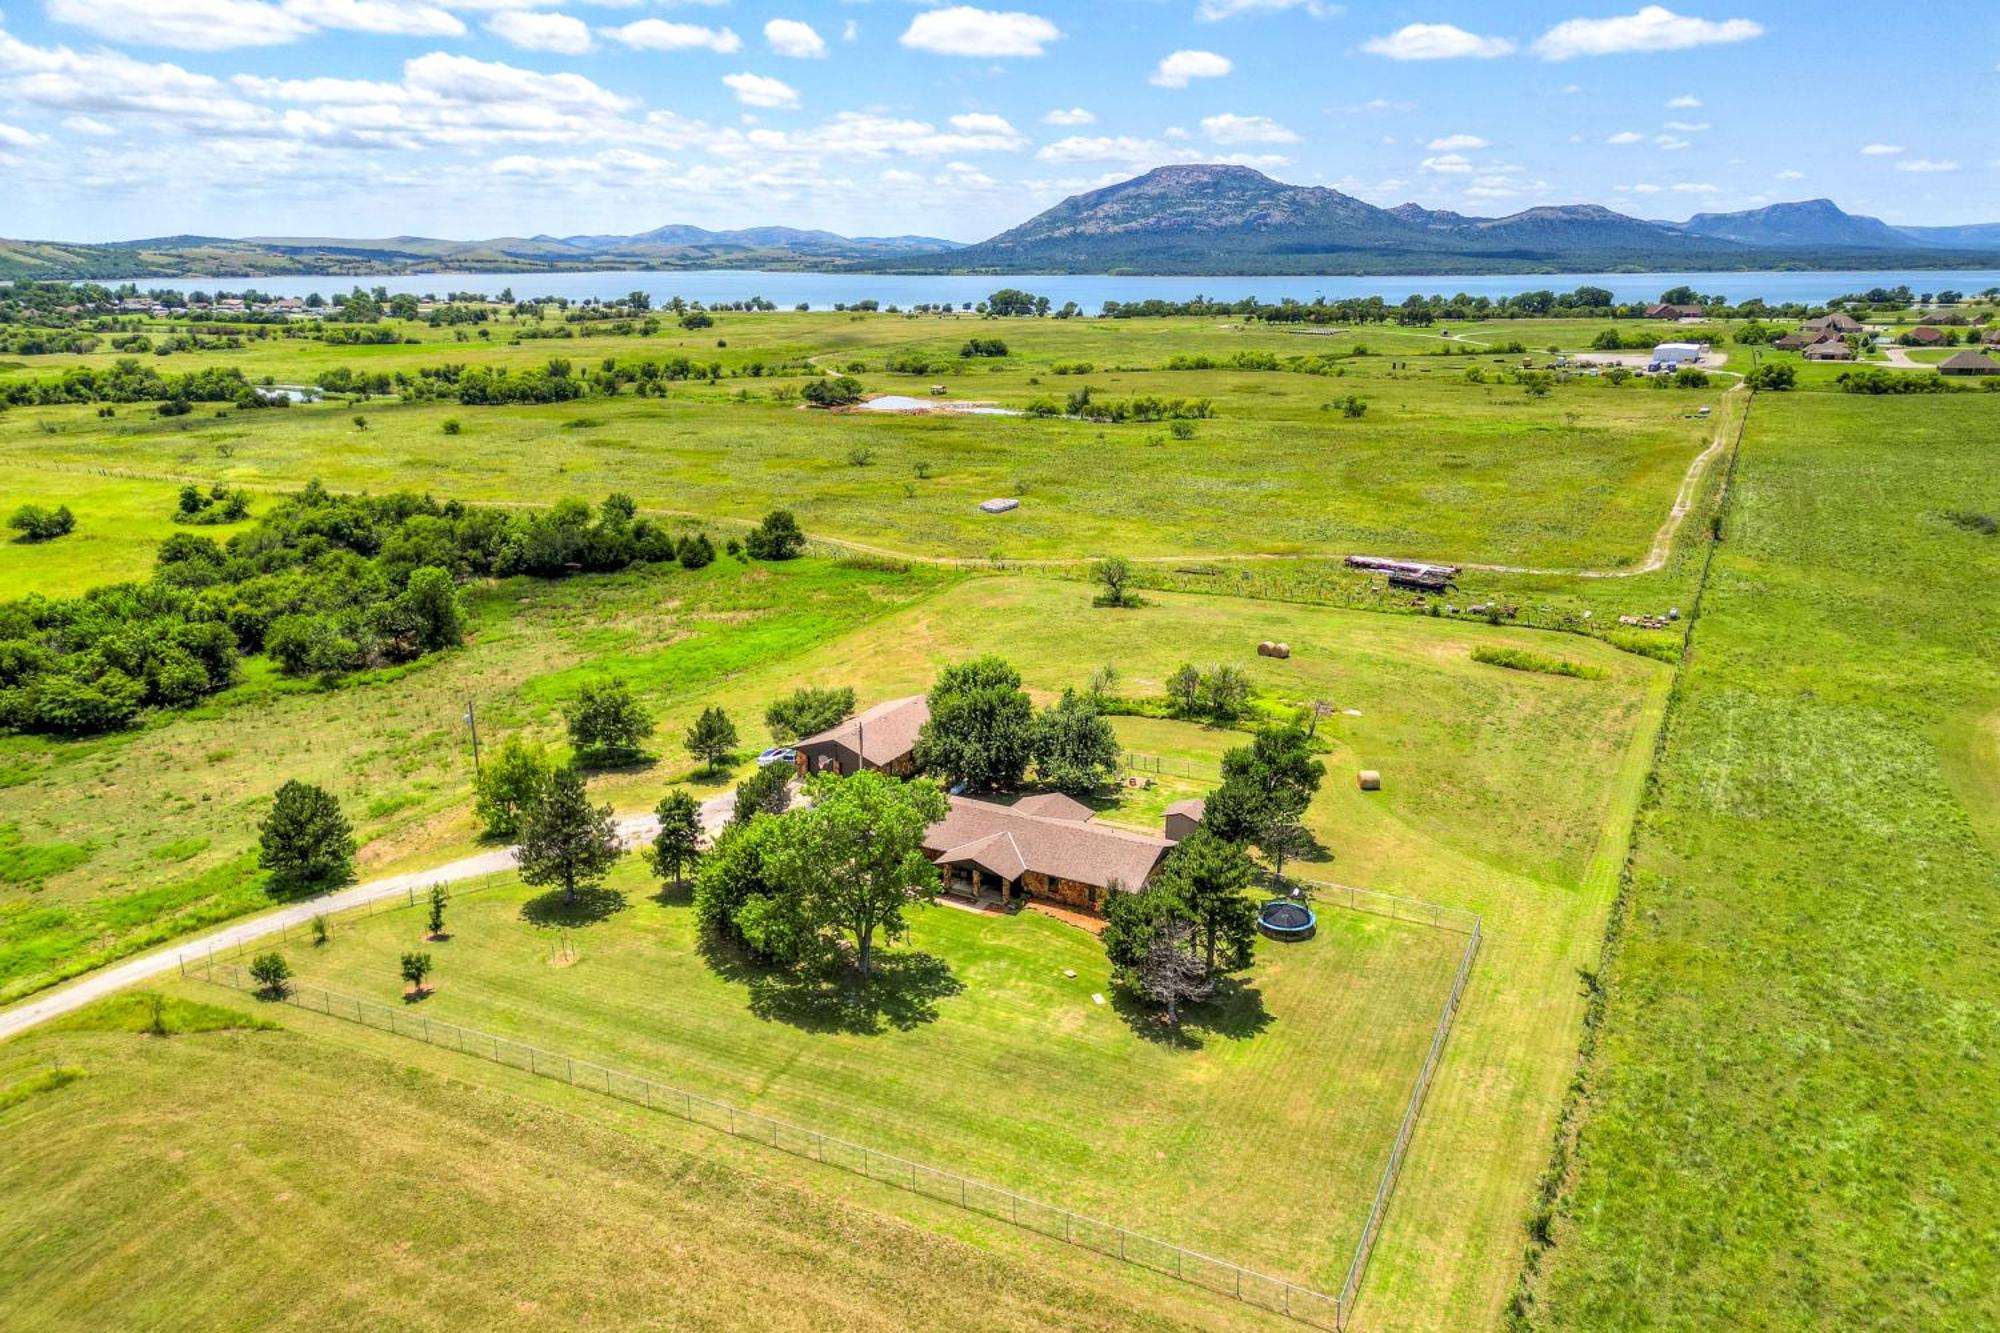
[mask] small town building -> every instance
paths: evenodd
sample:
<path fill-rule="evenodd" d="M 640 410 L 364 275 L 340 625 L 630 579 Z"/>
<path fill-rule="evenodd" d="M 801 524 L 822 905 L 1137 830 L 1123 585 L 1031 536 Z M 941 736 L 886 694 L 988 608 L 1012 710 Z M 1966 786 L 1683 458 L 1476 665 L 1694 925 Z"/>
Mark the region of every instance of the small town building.
<path fill-rule="evenodd" d="M 1845 313 L 1836 311 L 1829 314 L 1806 320 L 1803 325 L 1804 329 L 1812 332 L 1829 331 L 1843 335 L 1862 332 L 1863 327 L 1861 323 Z"/>
<path fill-rule="evenodd" d="M 885 701 L 831 728 L 799 741 L 794 747 L 800 773 L 807 775 L 828 772 L 850 775 L 864 768 L 903 777 L 915 772 L 914 749 L 918 733 L 929 715 L 926 697 L 919 695 Z"/>
<path fill-rule="evenodd" d="M 1996 362 L 1984 352 L 1968 349 L 1957 352 L 1939 365 L 1939 373 L 1947 375 L 1983 375 L 2000 374 L 2000 362 Z"/>
<path fill-rule="evenodd" d="M 1852 361 L 1855 356 L 1853 349 L 1840 339 L 1829 339 L 1812 344 L 1805 349 L 1803 355 L 1808 361 Z"/>
<path fill-rule="evenodd" d="M 1649 360 L 1649 369 L 1672 370 L 1682 364 L 1697 365 L 1706 349 L 1700 344 L 1683 342 L 1661 344 L 1655 347 Z"/>
<path fill-rule="evenodd" d="M 1175 844 L 1171 839 L 1099 824 L 1086 808 L 1066 797 L 1030 797 L 1011 805 L 989 800 L 952 795 L 946 817 L 925 830 L 922 852 L 943 871 L 946 892 L 1008 903 L 1025 900 L 1047 901 L 1079 911 L 1099 913 L 1111 893 L 1138 890 L 1149 882 Z"/>
<path fill-rule="evenodd" d="M 1911 344 L 1929 347 L 1944 345 L 1947 336 L 1942 329 L 1925 325 L 1911 329 L 1902 337 Z"/>
<path fill-rule="evenodd" d="M 1645 316 L 1650 319 L 1676 320 L 1704 318 L 1706 313 L 1703 307 L 1697 304 L 1676 304 L 1656 303 L 1646 307 Z"/>

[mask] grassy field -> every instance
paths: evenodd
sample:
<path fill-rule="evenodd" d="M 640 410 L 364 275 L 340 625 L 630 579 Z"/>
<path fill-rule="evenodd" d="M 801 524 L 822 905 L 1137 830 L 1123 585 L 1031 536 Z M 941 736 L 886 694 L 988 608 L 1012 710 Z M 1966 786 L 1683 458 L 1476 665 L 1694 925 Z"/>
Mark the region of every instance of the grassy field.
<path fill-rule="evenodd" d="M 252 663 L 243 683 L 201 707 L 140 729 L 86 741 L 20 736 L 1 737 L 0 840 L 0 1000 L 11 999 L 83 969 L 267 902 L 254 862 L 255 827 L 276 785 L 290 775 L 325 784 L 340 797 L 363 842 L 360 873 L 371 876 L 464 848 L 476 832 L 470 816 L 471 755 L 462 716 L 467 698 L 476 700 L 489 741 L 519 729 L 562 744 L 561 708 L 586 674 L 624 673 L 666 717 L 655 739 L 658 763 L 627 779 L 633 803 L 650 807 L 664 782 L 687 777 L 693 765 L 679 747 L 687 701 L 752 668 L 774 678 L 798 654 L 924 595 L 953 576 L 929 569 L 890 574 L 818 561 L 753 569 L 726 558 L 702 572 L 640 573 L 557 582 L 519 579 L 472 593 L 473 632 L 464 651 L 349 680 L 332 690 L 278 676 L 262 658 Z M 730 708 L 754 735 L 767 696 L 731 696 Z"/>
<path fill-rule="evenodd" d="M 1331 1292 L 1339 1286 L 1465 939 L 1448 931 L 1331 909 L 1308 945 L 1262 945 L 1246 984 L 1192 1018 L 1182 1043 L 1160 1041 L 1152 1022 L 1113 991 L 1102 949 L 1090 933 L 1033 913 L 995 917 L 946 906 L 917 911 L 907 943 L 884 954 L 880 983 L 864 991 L 806 983 L 725 957 L 705 957 L 684 894 L 662 901 L 642 866 L 630 862 L 611 882 L 615 896 L 572 919 L 547 920 L 555 904 L 520 886 L 469 895 L 453 906 L 449 942 L 424 946 L 422 905 L 343 926 L 329 947 L 288 952 L 304 983 L 393 1002 L 401 951 L 427 946 L 439 963 L 437 990 L 422 1012 L 606 1064 L 1027 1194 Z"/>
<path fill-rule="evenodd" d="M 810 1330 L 1227 1329 L 1296 1327 L 1217 1298 L 901 1193 L 539 1079 L 488 1067 L 469 1080 L 463 1058 L 287 1010 L 283 1030 L 258 1030 L 240 998 L 205 989 L 166 1002 L 167 1038 L 139 1033 L 150 1009 L 122 1000 L 0 1048 L 0 1321 L 10 1327 L 399 1328 L 632 1328 L 671 1318 L 676 1328 Z"/>
<path fill-rule="evenodd" d="M 2000 1184 L 1993 1139 L 2000 885 L 2000 597 L 2000 544 L 1948 515 L 2000 513 L 1990 442 L 2000 425 L 2000 404 L 1985 395 L 1897 402 L 1802 394 L 1759 402 L 1741 458 L 1727 539 L 1719 550 L 1632 868 L 1629 923 L 1610 971 L 1602 1040 L 1588 1073 L 1573 1185 L 1560 1197 L 1551 1251 L 1529 1309 L 1548 1328 L 1990 1328 L 2000 1321 L 2000 1270 L 1992 1263 Z"/>
<path fill-rule="evenodd" d="M 286 382 L 311 381 L 323 368 L 406 369 L 452 361 L 516 365 L 684 354 L 738 368 L 761 362 L 785 374 L 676 386 L 670 398 L 596 398 L 548 406 L 482 407 L 380 400 L 248 413 L 222 408 L 164 420 L 136 404 L 103 421 L 92 407 L 20 408 L 0 416 L 0 466 L 35 471 L 7 482 L 51 502 L 63 498 L 72 469 L 161 481 L 164 494 L 185 479 L 285 490 L 317 477 L 340 489 L 422 488 L 469 501 L 628 490 L 644 507 L 750 520 L 782 500 L 810 531 L 927 555 L 1018 558 L 1368 551 L 1556 567 L 1637 563 L 1708 431 L 1692 414 L 1720 391 L 1659 393 L 1579 379 L 1538 400 L 1511 384 L 1466 382 L 1471 364 L 1496 374 L 1521 357 L 1432 355 L 1451 346 L 1434 335 L 1386 328 L 1322 338 L 1210 321 L 978 321 L 823 315 L 723 315 L 714 340 L 686 335 L 484 346 L 429 339 L 417 346 L 334 348 L 288 340 L 173 358 L 174 366 L 220 364 Z M 807 411 L 775 395 L 853 361 L 869 390 L 920 394 L 939 379 L 958 397 L 1018 406 L 1087 386 L 1099 397 L 1208 397 L 1217 413 L 1181 440 L 1163 423 L 1102 424 L 994 416 L 892 416 Z M 1371 354 L 1342 360 L 1332 376 L 1250 370 L 1163 370 L 1171 356 L 1350 354 L 1359 343 Z M 941 376 L 892 374 L 881 368 L 893 354 L 950 359 L 969 335 L 1005 337 L 1011 355 Z M 39 357 L 16 377 L 110 357 Z M 996 494 L 1020 497 L 1021 509 L 996 518 L 976 508 Z M 1337 409 L 1351 395 L 1368 404 L 1359 420 Z M 1595 328 L 1551 330 L 1584 343 Z M 1056 375 L 1054 367 L 1086 364 L 1089 374 Z"/>

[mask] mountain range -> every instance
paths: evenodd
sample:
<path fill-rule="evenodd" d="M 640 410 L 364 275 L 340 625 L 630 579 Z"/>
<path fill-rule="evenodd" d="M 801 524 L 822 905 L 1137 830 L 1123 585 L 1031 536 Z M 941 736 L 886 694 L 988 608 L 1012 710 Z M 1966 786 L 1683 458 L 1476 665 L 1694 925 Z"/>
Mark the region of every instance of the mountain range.
<path fill-rule="evenodd" d="M 100 245 L 0 240 L 0 277 L 124 279 L 176 276 L 251 278 L 284 274 L 370 275 L 409 272 L 513 272 L 723 268 L 942 273 L 1433 274 L 2000 267 L 2000 224 L 1931 227 L 1897 226 L 1846 212 L 1825 198 L 1736 212 L 1698 214 L 1684 222 L 1640 219 L 1597 205 L 1541 206 L 1494 218 L 1406 205 L 1382 208 L 1328 187 L 1290 185 L 1240 165 L 1167 166 L 1063 201 L 1019 225 L 970 246 L 926 236 L 854 237 L 779 226 L 717 231 L 675 224 L 632 235 L 543 235 L 460 241 L 404 236 L 379 239 L 174 236 Z"/>

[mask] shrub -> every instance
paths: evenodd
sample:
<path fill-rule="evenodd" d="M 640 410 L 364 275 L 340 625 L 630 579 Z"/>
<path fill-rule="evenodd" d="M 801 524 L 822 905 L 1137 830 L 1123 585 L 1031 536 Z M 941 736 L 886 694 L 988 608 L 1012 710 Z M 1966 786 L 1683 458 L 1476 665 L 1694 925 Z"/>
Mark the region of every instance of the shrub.
<path fill-rule="evenodd" d="M 1607 673 L 1601 668 L 1551 657 L 1518 648 L 1482 646 L 1472 650 L 1471 657 L 1476 661 L 1512 670 L 1590 680 L 1602 679 Z"/>
<path fill-rule="evenodd" d="M 829 729 L 845 719 L 855 709 L 856 693 L 851 687 L 819 687 L 805 686 L 769 704 L 764 715 L 766 726 L 775 740 L 786 743 Z"/>
<path fill-rule="evenodd" d="M 293 974 L 289 965 L 282 955 L 276 952 L 268 952 L 257 955 L 251 962 L 248 969 L 250 976 L 257 982 L 262 993 L 271 998 L 281 997 L 285 992 L 287 983 Z"/>
<path fill-rule="evenodd" d="M 860 401 L 863 394 L 863 387 L 859 381 L 848 375 L 818 378 L 806 384 L 801 391 L 801 397 L 808 403 L 819 408 L 828 408 L 851 405 Z"/>
<path fill-rule="evenodd" d="M 791 512 L 781 509 L 772 511 L 750 532 L 744 542 L 744 550 L 754 559 L 776 561 L 793 559 L 799 555 L 805 545 L 805 537 Z"/>
<path fill-rule="evenodd" d="M 1780 362 L 1769 362 L 1753 367 L 1745 376 L 1745 384 L 1753 390 L 1776 391 L 1788 391 L 1795 387 L 1797 376 L 1796 367 L 1790 363 Z"/>
<path fill-rule="evenodd" d="M 27 542 L 40 542 L 66 535 L 74 530 L 75 523 L 73 515 L 67 506 L 59 505 L 52 509 L 30 503 L 19 506 L 9 517 L 6 526 L 20 534 L 20 540 Z"/>

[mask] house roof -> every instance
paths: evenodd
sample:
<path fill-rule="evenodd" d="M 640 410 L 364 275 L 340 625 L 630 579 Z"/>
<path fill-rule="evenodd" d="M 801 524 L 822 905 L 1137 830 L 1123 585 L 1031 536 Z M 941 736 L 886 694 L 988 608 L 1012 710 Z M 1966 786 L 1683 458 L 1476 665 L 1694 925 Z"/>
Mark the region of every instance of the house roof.
<path fill-rule="evenodd" d="M 1099 825 L 1093 820 L 1054 817 L 974 798 L 950 797 L 947 817 L 927 828 L 923 842 L 925 853 L 942 864 L 975 864 L 1012 880 L 1028 870 L 1105 889 L 1115 885 L 1134 890 L 1144 884 L 1173 843 L 1164 838 Z"/>
<path fill-rule="evenodd" d="M 1092 819 L 1094 814 L 1090 807 L 1062 793 L 1043 793 L 1026 797 L 1014 803 L 1012 808 L 1020 813 L 1080 822 Z"/>
<path fill-rule="evenodd" d="M 929 715 L 926 696 L 916 695 L 882 702 L 835 726 L 797 742 L 799 748 L 818 745 L 835 745 L 860 755 L 864 762 L 879 766 L 890 764 L 909 754 L 913 748 L 919 731 Z"/>
<path fill-rule="evenodd" d="M 1914 340 L 1926 342 L 1932 342 L 1941 341 L 1945 336 L 1942 330 L 1931 326 L 1918 326 L 1910 331 L 1908 336 Z"/>
<path fill-rule="evenodd" d="M 1183 815 L 1199 822 L 1205 815 L 1205 798 L 1188 798 L 1169 805 L 1164 812 L 1165 816 Z"/>
<path fill-rule="evenodd" d="M 2000 364 L 1994 361 L 1983 352 L 1968 349 L 1960 351 L 1949 357 L 1938 366 L 1941 371 L 1971 371 L 1987 373 L 2000 373 Z"/>
<path fill-rule="evenodd" d="M 1806 348 L 1804 354 L 1809 359 L 1853 359 L 1853 351 L 1843 342 L 1836 340 L 1818 342 Z"/>

